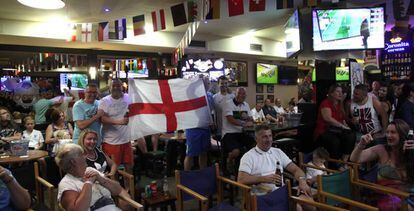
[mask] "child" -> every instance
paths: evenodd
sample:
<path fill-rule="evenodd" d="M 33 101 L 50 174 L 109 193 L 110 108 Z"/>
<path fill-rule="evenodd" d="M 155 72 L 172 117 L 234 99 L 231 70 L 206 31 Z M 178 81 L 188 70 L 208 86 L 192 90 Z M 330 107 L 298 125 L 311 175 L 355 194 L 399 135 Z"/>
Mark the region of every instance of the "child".
<path fill-rule="evenodd" d="M 34 149 L 41 149 L 43 146 L 44 139 L 42 133 L 39 131 L 34 129 L 35 121 L 34 123 L 34 119 L 32 116 L 28 116 L 24 118 L 24 125 L 26 129 L 26 130 L 23 131 L 23 139 L 28 140 L 29 140 L 29 148 Z"/>
<path fill-rule="evenodd" d="M 307 164 L 322 168 L 326 168 L 324 164 L 329 157 L 329 153 L 324 148 L 320 147 L 316 149 L 315 149 L 312 154 L 312 161 L 308 162 Z M 325 171 L 313 168 L 307 167 L 306 170 L 306 176 L 307 182 L 311 187 L 314 183 L 315 184 L 317 176 L 320 175 L 325 175 L 328 173 Z"/>

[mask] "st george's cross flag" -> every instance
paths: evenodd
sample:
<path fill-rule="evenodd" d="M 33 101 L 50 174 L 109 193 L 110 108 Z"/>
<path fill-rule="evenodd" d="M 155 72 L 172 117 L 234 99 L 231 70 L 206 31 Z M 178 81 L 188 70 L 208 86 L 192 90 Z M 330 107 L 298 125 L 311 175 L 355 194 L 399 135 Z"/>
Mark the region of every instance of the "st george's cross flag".
<path fill-rule="evenodd" d="M 208 127 L 211 121 L 210 110 L 207 102 L 206 91 L 202 79 L 191 80 L 179 79 L 159 80 L 151 80 L 129 79 L 129 95 L 131 102 L 129 109 L 129 125 L 131 129 L 131 138 L 136 139 L 148 135 L 184 129 L 193 128 Z"/>

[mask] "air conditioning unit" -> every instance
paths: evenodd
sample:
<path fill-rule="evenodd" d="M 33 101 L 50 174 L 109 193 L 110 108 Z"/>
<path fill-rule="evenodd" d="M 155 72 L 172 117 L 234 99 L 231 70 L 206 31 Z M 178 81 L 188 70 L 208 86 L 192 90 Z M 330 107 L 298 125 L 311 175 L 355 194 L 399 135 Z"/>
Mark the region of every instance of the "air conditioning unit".
<path fill-rule="evenodd" d="M 254 51 L 258 51 L 262 52 L 262 45 L 260 44 L 250 44 L 250 50 Z"/>

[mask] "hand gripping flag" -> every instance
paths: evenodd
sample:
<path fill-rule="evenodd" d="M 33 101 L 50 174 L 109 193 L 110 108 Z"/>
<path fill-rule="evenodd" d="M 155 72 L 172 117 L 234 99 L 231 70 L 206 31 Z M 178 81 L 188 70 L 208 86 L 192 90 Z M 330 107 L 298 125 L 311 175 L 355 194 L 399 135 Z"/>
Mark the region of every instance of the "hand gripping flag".
<path fill-rule="evenodd" d="M 131 138 L 133 139 L 152 134 L 167 132 L 172 132 L 176 130 L 203 127 L 208 127 L 211 121 L 210 110 L 207 101 L 206 92 L 202 79 L 192 80 L 181 79 L 159 80 L 151 80 L 129 79 L 129 96 L 132 102 L 129 107 L 129 125 L 131 129 Z"/>

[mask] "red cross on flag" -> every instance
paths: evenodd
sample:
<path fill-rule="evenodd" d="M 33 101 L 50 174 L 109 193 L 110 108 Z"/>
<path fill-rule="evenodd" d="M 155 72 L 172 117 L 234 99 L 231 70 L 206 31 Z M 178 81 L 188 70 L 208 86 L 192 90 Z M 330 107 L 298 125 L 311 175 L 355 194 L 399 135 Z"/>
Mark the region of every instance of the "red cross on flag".
<path fill-rule="evenodd" d="M 134 139 L 144 136 L 159 133 L 168 132 L 172 132 L 176 130 L 201 127 L 208 127 L 211 121 L 210 110 L 207 101 L 206 92 L 202 79 L 192 80 L 181 79 L 159 80 L 151 80 L 129 79 L 129 95 L 131 102 L 129 109 L 129 125 L 131 129 L 131 138 Z"/>
<path fill-rule="evenodd" d="M 81 37 L 81 41 L 84 42 L 91 42 L 92 38 L 92 23 L 82 23 L 81 25 L 82 29 L 81 33 L 82 33 Z"/>

